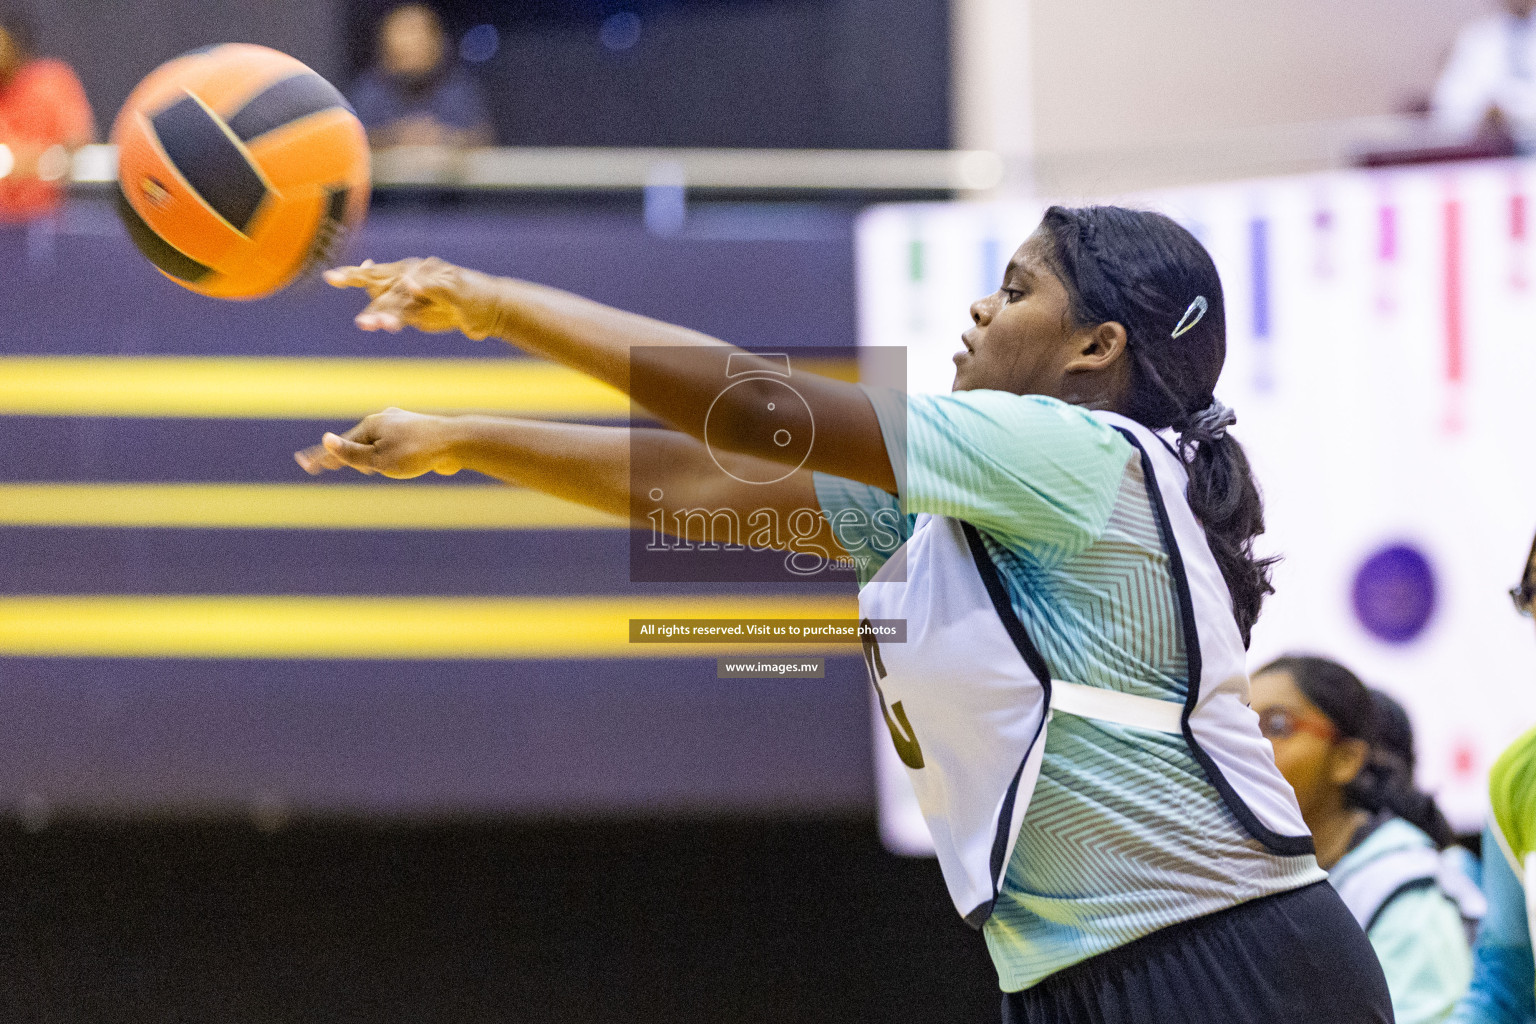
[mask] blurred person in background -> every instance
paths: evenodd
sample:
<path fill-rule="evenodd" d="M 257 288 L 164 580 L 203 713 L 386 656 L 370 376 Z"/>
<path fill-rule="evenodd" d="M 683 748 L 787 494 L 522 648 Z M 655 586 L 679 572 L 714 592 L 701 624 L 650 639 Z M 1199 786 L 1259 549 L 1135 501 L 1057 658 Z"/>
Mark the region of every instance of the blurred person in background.
<path fill-rule="evenodd" d="M 1452 1018 L 1454 1024 L 1526 1024 L 1536 1019 L 1536 961 L 1532 945 L 1532 917 L 1536 915 L 1536 902 L 1531 891 L 1536 882 L 1536 728 L 1516 740 L 1496 762 L 1490 774 L 1490 815 L 1483 837 L 1482 885 L 1488 906 L 1474 951 L 1474 972 L 1470 990 Z M 1534 542 L 1519 583 L 1510 592 L 1518 611 L 1530 617 L 1536 596 L 1536 542 Z"/>
<path fill-rule="evenodd" d="M 1468 138 L 1480 135 L 1508 137 L 1525 153 L 1536 149 L 1536 17 L 1536 0 L 1504 0 L 1504 11 L 1472 22 L 1462 29 L 1432 95 L 1431 110 L 1435 122 L 1446 131 Z"/>
<path fill-rule="evenodd" d="M 25 223 L 53 214 L 60 206 L 73 152 L 93 139 L 95 120 L 81 84 L 69 66 L 60 60 L 34 56 L 29 20 L 18 9 L 0 4 L 0 225 Z"/>
<path fill-rule="evenodd" d="M 1319 657 L 1289 656 L 1267 664 L 1252 680 L 1252 706 L 1260 717 L 1260 728 L 1273 744 L 1276 764 L 1295 790 L 1304 817 L 1313 834 L 1318 861 L 1366 933 L 1383 967 L 1398 1024 L 1422 1024 L 1446 1020 L 1466 990 L 1473 970 L 1463 910 L 1439 882 L 1443 862 L 1438 851 L 1455 839 L 1431 797 L 1415 790 L 1398 757 L 1376 751 L 1378 703 L 1355 675 L 1338 663 Z"/>
<path fill-rule="evenodd" d="M 375 65 L 357 80 L 349 97 L 375 148 L 409 145 L 463 147 L 490 145 L 494 141 L 491 123 L 481 91 L 471 74 L 451 56 L 447 34 L 437 13 L 425 5 L 412 3 L 393 8 L 380 23 L 375 47 Z"/>
<path fill-rule="evenodd" d="M 1372 687 L 1369 692 L 1373 705 L 1373 720 L 1376 726 L 1375 753 L 1405 780 L 1414 780 L 1417 766 L 1413 729 L 1406 709 L 1390 695 Z M 1475 937 L 1475 926 L 1485 914 L 1486 903 L 1481 893 L 1481 865 L 1478 856 L 1458 839 L 1457 844 L 1442 849 L 1443 870 L 1438 881 L 1456 901 L 1465 919 L 1472 923 L 1469 938 Z M 1428 804 L 1425 813 L 1434 815 L 1438 823 L 1425 831 L 1430 834 L 1451 835 L 1454 831 L 1431 799 L 1423 795 Z"/>

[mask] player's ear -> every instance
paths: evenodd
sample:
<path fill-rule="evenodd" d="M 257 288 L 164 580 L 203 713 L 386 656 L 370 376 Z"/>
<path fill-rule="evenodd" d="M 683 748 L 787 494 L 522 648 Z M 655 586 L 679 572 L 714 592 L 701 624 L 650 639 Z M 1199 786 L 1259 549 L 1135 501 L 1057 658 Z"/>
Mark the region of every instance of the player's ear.
<path fill-rule="evenodd" d="M 1076 332 L 1073 336 L 1074 353 L 1066 368 L 1069 371 L 1089 372 L 1107 369 L 1117 361 L 1126 351 L 1128 340 L 1124 326 L 1118 322 L 1110 321 Z"/>

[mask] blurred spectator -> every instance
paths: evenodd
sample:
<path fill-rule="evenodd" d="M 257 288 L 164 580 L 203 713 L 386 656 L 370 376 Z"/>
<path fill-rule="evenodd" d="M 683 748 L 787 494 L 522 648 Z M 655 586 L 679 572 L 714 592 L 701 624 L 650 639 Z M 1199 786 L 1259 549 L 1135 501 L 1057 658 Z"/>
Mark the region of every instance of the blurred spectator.
<path fill-rule="evenodd" d="M 83 88 L 71 68 L 60 60 L 34 57 L 29 24 L 24 16 L 0 5 L 0 224 L 14 224 L 38 219 L 56 211 L 62 200 L 62 182 L 70 170 L 72 151 L 92 140 L 94 129 L 93 116 Z"/>
<path fill-rule="evenodd" d="M 474 79 L 449 53 L 448 39 L 439 16 L 428 6 L 412 3 L 392 9 L 379 25 L 374 67 L 357 79 L 350 100 L 369 133 L 371 144 L 379 148 L 402 145 L 478 146 L 492 144 L 493 134 L 483 97 Z"/>
<path fill-rule="evenodd" d="M 1411 787 L 1416 771 L 1416 754 L 1412 724 L 1406 709 L 1396 700 L 1382 690 L 1369 688 L 1375 732 L 1375 755 L 1396 775 L 1409 783 L 1408 792 L 1418 803 L 1413 815 L 1430 822 L 1426 832 L 1448 838 L 1454 831 L 1432 799 Z M 1487 908 L 1480 890 L 1481 866 L 1478 856 L 1459 843 L 1446 846 L 1442 853 L 1442 869 L 1436 881 L 1458 905 L 1465 919 L 1474 923 L 1482 918 Z"/>
<path fill-rule="evenodd" d="M 1460 31 L 1451 56 L 1434 90 L 1431 109 L 1435 120 L 1446 131 L 1469 138 L 1476 135 L 1509 136 L 1523 152 L 1536 149 L 1536 17 L 1536 0 L 1504 0 L 1505 12 L 1474 21 Z"/>
<path fill-rule="evenodd" d="M 1442 883 L 1443 865 L 1439 850 L 1454 838 L 1431 798 L 1415 789 L 1405 767 L 1411 760 L 1411 730 L 1406 745 L 1394 723 L 1379 724 L 1377 715 L 1393 713 L 1344 666 L 1322 657 L 1286 656 L 1264 666 L 1252 678 L 1251 700 L 1262 732 L 1271 742 L 1277 766 L 1292 786 L 1314 841 L 1317 859 L 1370 940 L 1385 973 L 1397 1024 L 1432 1024 L 1446 1020 L 1467 988 L 1473 970 L 1464 910 Z M 1383 758 L 1383 733 L 1393 749 Z"/>

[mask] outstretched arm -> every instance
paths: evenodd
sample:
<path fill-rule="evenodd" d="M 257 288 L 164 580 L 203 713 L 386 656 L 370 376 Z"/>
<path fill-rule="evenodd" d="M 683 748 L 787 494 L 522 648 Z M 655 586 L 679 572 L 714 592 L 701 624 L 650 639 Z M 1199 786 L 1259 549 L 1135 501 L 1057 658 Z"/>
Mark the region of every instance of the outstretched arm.
<path fill-rule="evenodd" d="M 347 467 L 366 473 L 407 479 L 431 472 L 449 475 L 465 468 L 625 518 L 647 528 L 655 526 L 648 514 L 662 508 L 665 532 L 705 542 L 716 524 L 707 516 L 681 514 L 692 511 L 730 511 L 742 523 L 761 512 L 787 527 L 776 546 L 837 559 L 846 556 L 820 511 L 810 472 L 799 470 L 769 487 L 742 481 L 779 477 L 783 468 L 746 456 L 724 456 L 718 464 L 703 444 L 676 431 L 599 426 L 483 416 L 429 416 L 392 408 L 368 417 L 343 435 L 326 434 L 320 444 L 296 453 L 296 461 L 312 475 Z"/>
<path fill-rule="evenodd" d="M 564 364 L 622 390 L 664 422 L 693 437 L 703 439 L 708 418 L 710 447 L 818 470 L 895 491 L 895 479 L 874 411 L 860 389 L 853 384 L 792 368 L 788 382 L 750 377 L 750 369 L 782 374 L 782 365 L 758 358 L 720 340 L 689 329 L 609 307 L 554 288 L 480 273 L 435 259 L 411 259 L 388 264 L 338 268 L 325 275 L 333 286 L 366 288 L 372 300 L 356 319 L 362 329 L 397 331 L 409 325 L 425 331 L 459 330 L 471 338 L 501 337 L 528 352 Z M 816 435 L 808 457 L 801 463 L 801 449 L 774 442 L 782 412 L 772 407 L 786 383 L 804 403 Z M 733 375 L 742 382 L 728 388 Z"/>

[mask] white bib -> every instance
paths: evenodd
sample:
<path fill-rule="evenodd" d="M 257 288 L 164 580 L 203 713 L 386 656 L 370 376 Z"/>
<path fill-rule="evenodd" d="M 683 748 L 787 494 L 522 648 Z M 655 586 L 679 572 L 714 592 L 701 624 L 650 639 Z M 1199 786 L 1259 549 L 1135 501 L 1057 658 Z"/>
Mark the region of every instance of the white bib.
<path fill-rule="evenodd" d="M 1368 933 L 1387 906 L 1400 893 L 1412 888 L 1435 886 L 1456 905 L 1469 930 L 1469 942 L 1475 933 L 1475 925 L 1486 913 L 1486 899 L 1454 862 L 1435 849 L 1426 846 L 1399 850 L 1381 856 L 1335 883 L 1341 899 L 1363 929 Z"/>
<path fill-rule="evenodd" d="M 1052 710 L 1185 736 L 1195 757 L 1243 827 L 1278 855 L 1310 854 L 1313 846 L 1291 789 L 1275 767 L 1271 747 L 1258 731 L 1257 717 L 1247 705 L 1246 655 L 1231 609 L 1230 594 L 1184 496 L 1188 474 L 1179 459 L 1148 429 L 1114 413 L 1093 413 L 1120 431 L 1139 450 L 1150 498 L 1160 524 L 1181 609 L 1191 681 L 1189 698 L 1183 705 L 1055 680 L 1021 624 L 978 530 L 950 517 L 919 515 L 912 535 L 860 594 L 861 618 L 906 620 L 905 644 L 865 642 L 865 656 L 894 745 L 913 783 L 952 901 L 967 922 L 978 928 L 991 913 L 1040 771 L 1046 730 Z"/>

